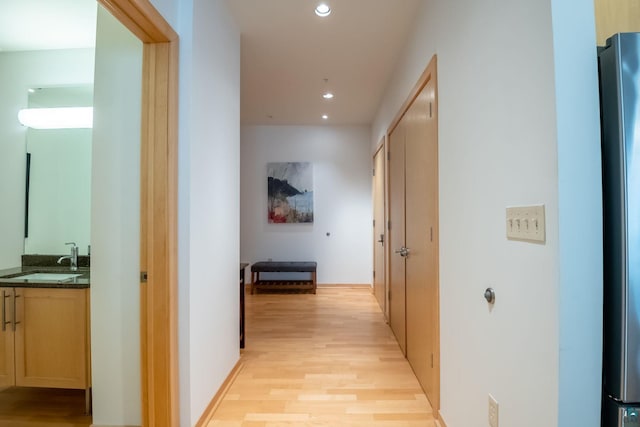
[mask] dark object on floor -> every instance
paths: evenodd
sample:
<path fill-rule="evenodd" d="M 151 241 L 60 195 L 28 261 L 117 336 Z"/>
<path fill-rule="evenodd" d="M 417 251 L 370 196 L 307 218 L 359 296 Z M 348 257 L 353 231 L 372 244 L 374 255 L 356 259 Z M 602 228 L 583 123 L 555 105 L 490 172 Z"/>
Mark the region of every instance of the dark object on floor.
<path fill-rule="evenodd" d="M 267 290 L 271 292 L 278 291 L 311 291 L 314 295 L 317 289 L 316 274 L 317 262 L 282 262 L 264 261 L 255 263 L 251 267 L 251 293 L 253 294 L 255 290 Z M 286 280 L 278 279 L 264 280 L 260 278 L 260 273 L 274 273 L 272 272 L 285 273 L 310 273 L 310 280 Z"/>

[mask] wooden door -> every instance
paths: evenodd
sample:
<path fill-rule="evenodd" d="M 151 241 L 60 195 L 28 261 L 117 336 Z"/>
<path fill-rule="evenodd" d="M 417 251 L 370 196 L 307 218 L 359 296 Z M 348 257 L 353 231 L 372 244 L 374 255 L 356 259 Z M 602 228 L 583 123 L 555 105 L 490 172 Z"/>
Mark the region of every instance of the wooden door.
<path fill-rule="evenodd" d="M 0 288 L 0 298 L 2 298 L 0 309 L 2 312 L 0 322 L 9 322 L 0 326 L 0 388 L 12 386 L 15 384 L 14 363 L 14 334 L 12 326 L 13 304 L 13 288 Z"/>
<path fill-rule="evenodd" d="M 406 310 L 405 277 L 405 258 L 398 252 L 405 246 L 405 125 L 402 121 L 392 132 L 389 136 L 389 169 L 389 191 L 388 195 L 389 211 L 389 227 L 388 231 L 389 253 L 389 323 L 404 354 L 406 355 L 407 344 L 406 339 Z"/>
<path fill-rule="evenodd" d="M 88 290 L 82 289 L 18 288 L 16 296 L 17 318 L 18 322 L 15 334 L 15 352 L 16 386 L 82 389 L 88 388 L 88 353 L 87 330 L 88 324 L 87 301 Z"/>
<path fill-rule="evenodd" d="M 385 193 L 384 189 L 385 177 L 385 172 L 384 168 L 385 164 L 385 150 L 383 145 L 376 153 L 374 157 L 373 182 L 374 222 L 373 220 L 374 269 L 373 276 L 374 290 L 374 294 L 384 314 L 386 314 L 385 265 L 384 261 L 385 253 L 385 222 L 384 201 Z"/>
<path fill-rule="evenodd" d="M 434 79 L 430 79 L 414 101 L 406 114 L 407 120 L 405 165 L 406 245 L 410 252 L 406 259 L 406 275 L 407 357 L 414 371 L 433 407 L 438 407 L 438 389 L 437 384 L 439 380 L 438 347 L 438 214 L 437 131 L 435 113 L 435 100 Z"/>

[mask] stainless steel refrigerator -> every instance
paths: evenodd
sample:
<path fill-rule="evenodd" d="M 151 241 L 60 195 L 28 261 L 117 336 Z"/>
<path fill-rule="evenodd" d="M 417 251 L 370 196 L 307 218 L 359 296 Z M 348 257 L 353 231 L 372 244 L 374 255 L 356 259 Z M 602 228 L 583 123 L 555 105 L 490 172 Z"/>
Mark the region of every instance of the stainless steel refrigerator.
<path fill-rule="evenodd" d="M 610 38 L 598 54 L 599 61 L 602 132 L 604 243 L 604 303 L 603 388 L 602 427 L 640 427 L 640 69 L 640 33 L 620 33 Z"/>

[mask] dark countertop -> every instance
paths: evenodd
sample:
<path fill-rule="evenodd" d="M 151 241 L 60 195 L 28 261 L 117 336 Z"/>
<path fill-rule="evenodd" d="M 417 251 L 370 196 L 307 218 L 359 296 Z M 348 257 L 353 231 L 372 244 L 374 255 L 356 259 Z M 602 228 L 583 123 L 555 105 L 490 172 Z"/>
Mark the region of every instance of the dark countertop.
<path fill-rule="evenodd" d="M 77 271 L 72 271 L 67 267 L 33 266 L 22 266 L 13 268 L 0 270 L 0 287 L 42 288 L 80 289 L 86 288 L 90 288 L 90 269 L 86 267 L 79 267 Z M 16 277 L 26 273 L 75 273 L 83 275 L 63 281 L 49 281 L 20 279 L 20 277 Z"/>

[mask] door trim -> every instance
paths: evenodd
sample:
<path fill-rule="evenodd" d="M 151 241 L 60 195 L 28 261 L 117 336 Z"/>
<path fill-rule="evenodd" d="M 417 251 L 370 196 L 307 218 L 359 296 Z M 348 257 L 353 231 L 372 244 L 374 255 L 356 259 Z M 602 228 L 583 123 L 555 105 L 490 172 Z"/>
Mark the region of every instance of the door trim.
<path fill-rule="evenodd" d="M 141 235 L 140 262 L 141 270 L 147 272 L 147 282 L 140 285 L 141 301 L 141 385 L 142 425 L 158 427 L 179 425 L 177 310 L 177 153 L 178 137 L 178 35 L 148 0 L 98 0 L 110 13 L 143 42 L 142 111 L 141 148 Z"/>
<path fill-rule="evenodd" d="M 372 186 L 372 192 L 374 219 L 375 221 L 377 199 L 381 197 L 382 209 L 382 225 L 384 242 L 382 247 L 383 289 L 383 296 L 381 309 L 386 320 L 388 321 L 388 305 L 387 272 L 387 249 L 388 245 L 386 241 L 387 237 L 386 228 L 387 216 L 386 209 L 387 205 L 386 200 L 386 170 L 387 166 L 385 144 L 385 137 L 383 136 L 376 149 L 372 158 L 373 168 L 376 174 L 383 173 L 382 194 L 376 194 L 376 185 L 377 175 L 373 175 Z M 375 271 L 376 261 L 376 245 L 378 241 L 374 224 L 372 236 L 373 240 L 372 244 L 374 249 L 372 254 L 373 259 L 374 273 L 380 273 Z M 382 171 L 376 171 L 376 159 L 378 155 L 382 155 Z M 372 290 L 375 296 L 375 287 L 376 279 L 374 275 Z"/>

